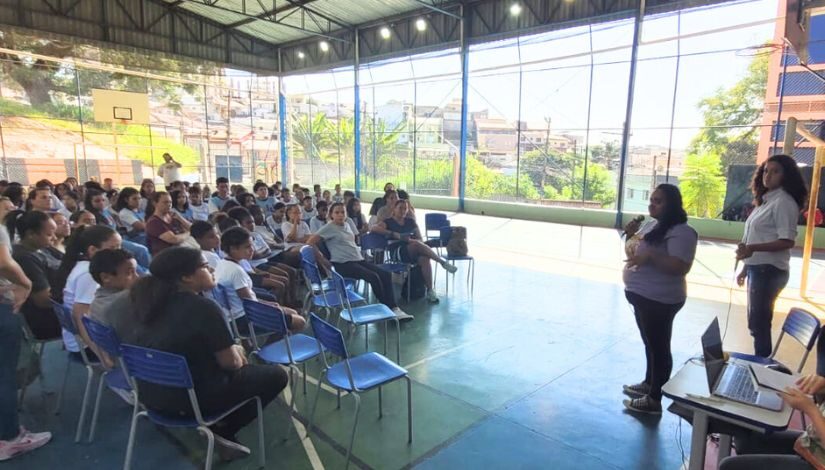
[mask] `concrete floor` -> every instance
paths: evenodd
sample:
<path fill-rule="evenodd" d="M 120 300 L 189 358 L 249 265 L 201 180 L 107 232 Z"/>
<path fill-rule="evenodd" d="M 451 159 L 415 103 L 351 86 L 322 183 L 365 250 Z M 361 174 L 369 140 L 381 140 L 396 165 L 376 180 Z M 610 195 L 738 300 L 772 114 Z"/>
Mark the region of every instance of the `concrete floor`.
<path fill-rule="evenodd" d="M 403 307 L 417 319 L 402 325 L 402 362 L 413 378 L 414 442 L 406 444 L 406 400 L 403 382 L 385 387 L 383 419 L 378 419 L 376 392 L 364 394 L 353 459 L 355 467 L 382 469 L 411 468 L 566 468 L 678 469 L 688 454 L 691 428 L 666 412 L 659 418 L 639 418 L 623 411 L 621 384 L 639 382 L 644 372 L 642 344 L 621 286 L 622 247 L 617 231 L 459 214 L 453 214 L 451 223 L 468 227 L 470 253 L 477 258 L 474 295 L 465 286 L 466 266 L 461 266 L 449 298 L 444 293 L 444 272 L 440 271 L 437 286 L 443 300 L 434 307 L 420 300 Z M 34 384 L 21 419 L 33 430 L 52 430 L 55 440 L 45 448 L 4 465 L 4 469 L 120 467 L 125 451 L 131 409 L 106 392 L 95 444 L 73 444 L 73 435 L 82 395 L 83 372 L 73 369 L 62 415 L 45 414 L 39 384 Z M 730 287 L 733 276 L 733 245 L 702 240 L 689 281 L 690 298 L 675 320 L 673 343 L 675 368 L 699 352 L 699 336 L 715 315 L 727 331 L 725 349 L 751 352 L 751 343 L 744 322 L 744 291 Z M 335 395 L 323 390 L 316 419 L 318 431 L 302 442 L 289 432 L 286 408 L 279 400 L 266 409 L 267 468 L 311 469 L 342 468 L 354 408 L 353 397 L 343 397 L 341 409 L 336 409 Z M 146 422 L 140 422 L 134 469 L 197 468 L 203 463 L 205 441 L 193 432 L 161 431 Z M 784 312 L 793 304 L 821 313 L 821 306 L 798 300 L 799 258 L 795 256 L 789 288 L 785 290 L 776 312 Z M 47 389 L 56 389 L 65 363 L 62 351 L 54 347 L 46 353 Z M 216 468 L 251 469 L 257 467 L 255 426 L 245 429 L 239 437 L 252 448 L 254 456 Z M 315 393 L 314 383 L 310 383 L 308 394 L 295 397 L 301 434 Z M 820 260 L 812 264 L 812 285 L 825 295 L 825 270 Z M 779 358 L 796 365 L 800 351 L 788 342 Z M 362 329 L 349 343 L 354 354 L 364 350 Z M 378 329 L 370 336 L 371 350 L 380 350 L 382 337 Z M 775 331 L 780 327 L 784 315 L 776 314 Z M 53 394 L 44 399 L 53 406 Z M 318 376 L 316 365 L 309 378 Z"/>

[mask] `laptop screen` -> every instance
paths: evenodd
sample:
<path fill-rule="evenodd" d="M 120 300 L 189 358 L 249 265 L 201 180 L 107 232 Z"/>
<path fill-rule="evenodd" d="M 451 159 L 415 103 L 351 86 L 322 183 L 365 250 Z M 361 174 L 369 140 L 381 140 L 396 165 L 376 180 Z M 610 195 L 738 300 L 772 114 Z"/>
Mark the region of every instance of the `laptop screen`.
<path fill-rule="evenodd" d="M 708 383 L 709 393 L 713 393 L 713 388 L 724 368 L 724 363 L 722 342 L 718 320 L 719 319 L 715 317 L 704 333 L 701 338 L 705 365 Z"/>

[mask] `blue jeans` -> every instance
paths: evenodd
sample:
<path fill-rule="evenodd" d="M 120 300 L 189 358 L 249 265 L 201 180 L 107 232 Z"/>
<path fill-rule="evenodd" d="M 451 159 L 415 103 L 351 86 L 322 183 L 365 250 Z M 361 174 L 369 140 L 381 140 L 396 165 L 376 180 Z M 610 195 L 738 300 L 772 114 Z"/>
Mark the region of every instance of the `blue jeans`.
<path fill-rule="evenodd" d="M 148 268 L 151 261 L 151 257 L 148 249 L 146 246 L 124 239 L 122 242 L 122 248 L 133 255 L 138 265 L 144 268 Z"/>
<path fill-rule="evenodd" d="M 754 354 L 763 357 L 771 356 L 772 347 L 771 325 L 775 301 L 782 289 L 786 286 L 789 279 L 789 272 L 768 264 L 747 266 L 748 294 L 747 308 L 748 318 L 748 327 L 754 339 Z"/>
<path fill-rule="evenodd" d="M 16 373 L 20 352 L 22 337 L 21 318 L 12 312 L 11 306 L 7 304 L 0 304 L 0 440 L 11 440 L 19 435 L 19 427 L 17 405 L 17 382 Z"/>

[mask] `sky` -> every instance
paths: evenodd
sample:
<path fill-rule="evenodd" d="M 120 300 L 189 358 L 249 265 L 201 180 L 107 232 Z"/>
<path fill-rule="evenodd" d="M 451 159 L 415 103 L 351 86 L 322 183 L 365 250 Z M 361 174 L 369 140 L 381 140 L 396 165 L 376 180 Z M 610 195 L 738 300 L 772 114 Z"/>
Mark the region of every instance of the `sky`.
<path fill-rule="evenodd" d="M 543 128 L 546 116 L 551 119 L 552 132 L 584 136 L 589 123 L 591 143 L 607 140 L 619 140 L 625 117 L 633 26 L 632 20 L 593 25 L 591 37 L 587 26 L 474 46 L 470 56 L 471 73 L 468 100 L 470 112 L 488 110 L 491 116 L 515 121 L 519 116 L 532 127 Z M 678 128 L 673 133 L 673 149 L 684 149 L 703 122 L 697 104 L 701 99 L 734 84 L 745 75 L 751 59 L 749 48 L 773 40 L 777 11 L 777 0 L 757 0 L 647 17 L 643 25 L 633 108 L 631 145 L 668 145 L 678 56 L 678 82 L 673 126 Z M 370 111 L 374 102 L 379 105 L 394 100 L 441 106 L 460 97 L 460 65 L 457 51 L 449 51 L 423 57 L 415 57 L 362 66 L 361 97 Z M 352 107 L 352 72 L 350 68 L 325 73 L 286 77 L 285 87 L 288 94 L 323 91 L 313 97 L 322 103 L 336 100 L 333 89 L 338 88 L 338 99 Z M 594 66 L 591 95 L 590 51 L 592 46 Z M 370 83 L 383 83 L 375 86 L 374 96 Z"/>

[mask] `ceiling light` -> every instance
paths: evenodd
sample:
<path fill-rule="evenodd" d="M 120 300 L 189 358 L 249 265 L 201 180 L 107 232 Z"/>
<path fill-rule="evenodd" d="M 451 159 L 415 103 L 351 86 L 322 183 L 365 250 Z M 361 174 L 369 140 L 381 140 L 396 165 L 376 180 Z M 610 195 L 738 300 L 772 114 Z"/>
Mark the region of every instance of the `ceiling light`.
<path fill-rule="evenodd" d="M 385 26 L 380 29 L 380 34 L 383 39 L 389 39 L 391 35 L 390 29 L 389 28 Z"/>
<path fill-rule="evenodd" d="M 304 59 L 305 55 L 302 51 L 298 51 L 297 54 L 298 58 L 300 59 Z"/>
<path fill-rule="evenodd" d="M 517 16 L 521 14 L 522 8 L 520 4 L 518 3 L 513 3 L 510 8 L 510 12 L 511 16 Z"/>
<path fill-rule="evenodd" d="M 319 46 L 321 51 L 326 52 L 329 50 L 329 43 L 325 41 L 320 41 Z"/>
<path fill-rule="evenodd" d="M 422 18 L 420 18 L 416 20 L 415 24 L 416 28 L 419 32 L 423 32 L 427 29 L 427 25 L 426 21 Z"/>

